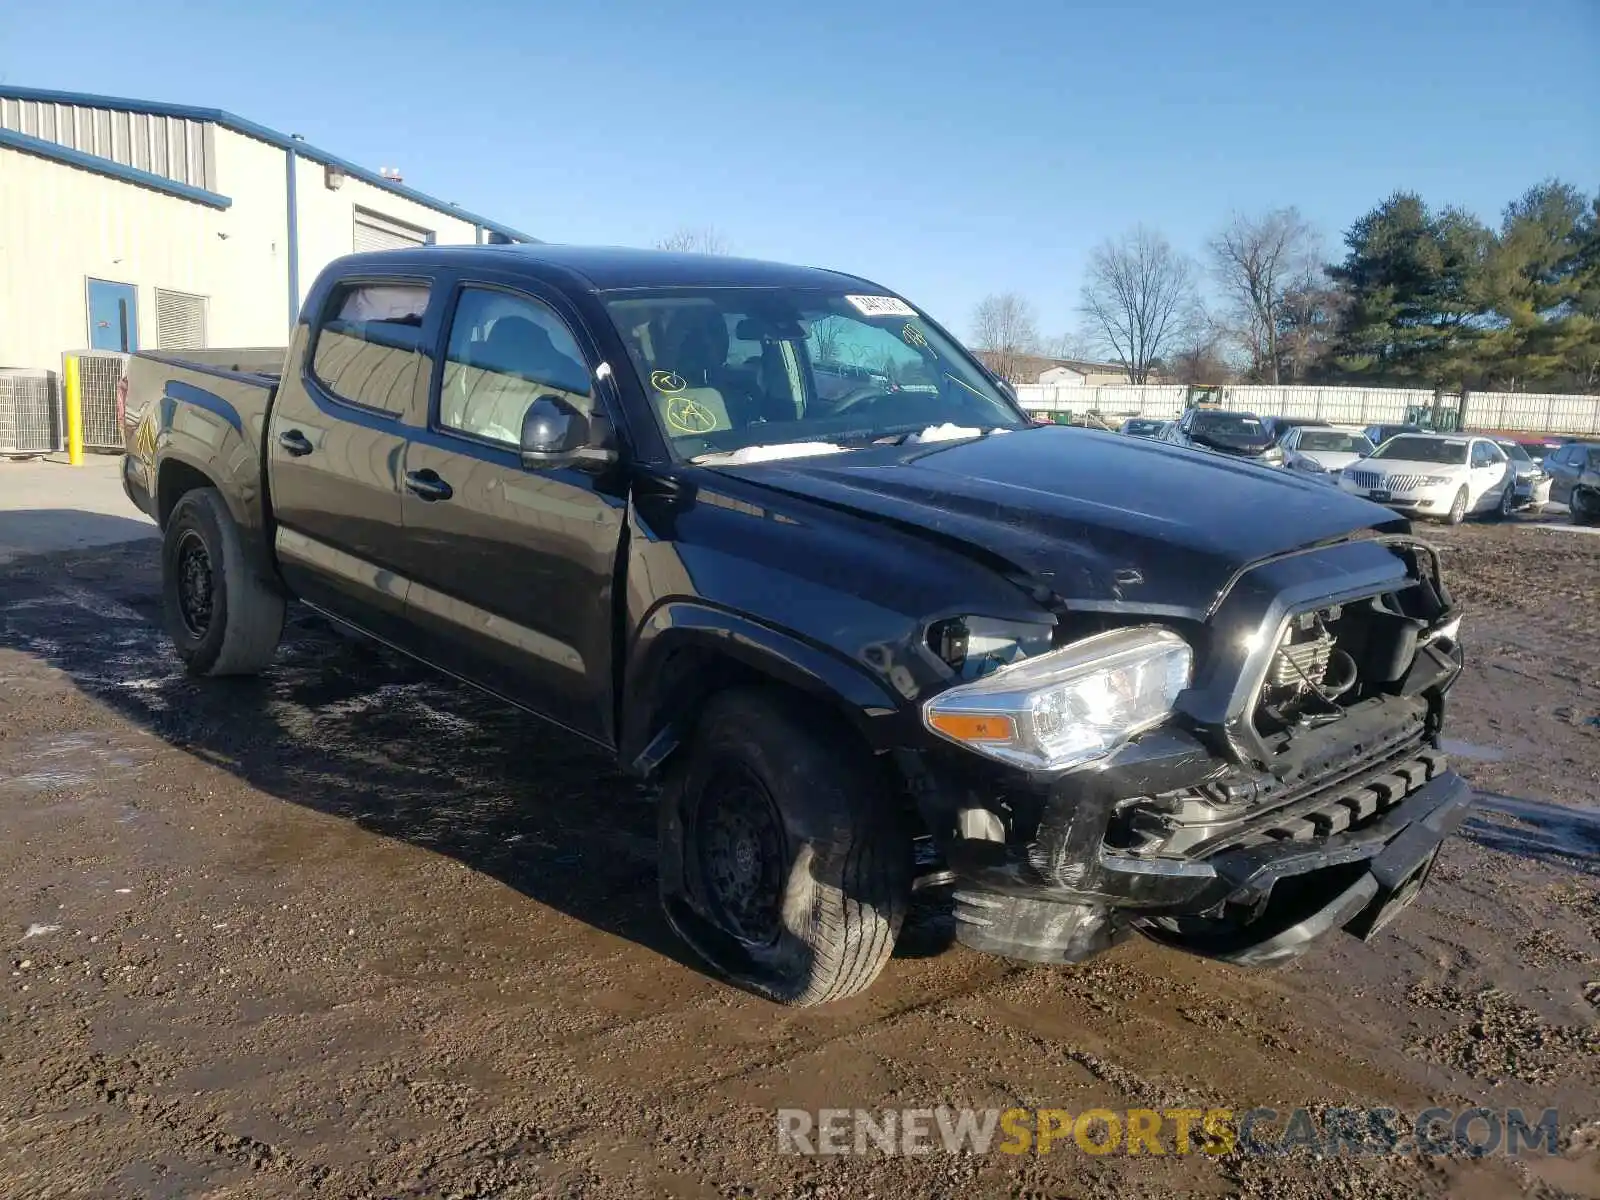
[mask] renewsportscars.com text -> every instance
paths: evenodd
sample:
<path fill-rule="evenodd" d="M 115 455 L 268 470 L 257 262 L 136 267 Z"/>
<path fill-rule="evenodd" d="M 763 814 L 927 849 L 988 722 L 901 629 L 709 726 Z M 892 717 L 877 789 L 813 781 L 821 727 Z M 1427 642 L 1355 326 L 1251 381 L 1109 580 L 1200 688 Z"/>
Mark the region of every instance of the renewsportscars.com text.
<path fill-rule="evenodd" d="M 971 1109 L 942 1106 L 936 1108 L 777 1110 L 778 1152 L 801 1155 L 1049 1154 L 1054 1153 L 1169 1155 L 1242 1153 L 1265 1156 L 1301 1153 L 1323 1155 L 1433 1154 L 1477 1157 L 1489 1154 L 1558 1153 L 1560 1123 L 1557 1109 L 1546 1109 L 1531 1118 L 1521 1110 L 1431 1108 L 1409 1115 L 1390 1108 L 1253 1108 L 1239 1112 L 1222 1108 L 1112 1109 L 1093 1108 L 1075 1112 L 1054 1108 Z"/>

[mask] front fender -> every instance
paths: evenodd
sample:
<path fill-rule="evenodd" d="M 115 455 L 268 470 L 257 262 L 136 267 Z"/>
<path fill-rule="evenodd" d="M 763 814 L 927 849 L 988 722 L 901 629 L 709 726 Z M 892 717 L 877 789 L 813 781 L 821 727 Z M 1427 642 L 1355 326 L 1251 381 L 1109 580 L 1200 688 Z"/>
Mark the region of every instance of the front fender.
<path fill-rule="evenodd" d="M 667 710 L 673 699 L 670 660 L 683 653 L 731 662 L 762 677 L 813 696 L 856 728 L 876 751 L 895 745 L 900 724 L 907 719 L 903 701 L 863 668 L 832 649 L 815 644 L 790 631 L 763 624 L 743 614 L 693 600 L 665 601 L 651 611 L 635 635 L 626 667 L 620 760 L 647 772 L 671 751 L 679 740 L 687 713 Z"/>

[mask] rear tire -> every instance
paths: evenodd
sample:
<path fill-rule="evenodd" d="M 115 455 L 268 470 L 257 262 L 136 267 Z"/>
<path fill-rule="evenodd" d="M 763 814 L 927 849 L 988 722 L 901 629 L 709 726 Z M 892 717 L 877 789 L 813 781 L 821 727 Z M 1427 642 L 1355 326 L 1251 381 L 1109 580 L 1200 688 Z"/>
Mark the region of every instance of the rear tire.
<path fill-rule="evenodd" d="M 216 488 L 198 488 L 185 493 L 174 507 L 165 526 L 163 546 L 163 604 L 166 628 L 188 673 L 198 676 L 252 675 L 261 672 L 273 659 L 284 623 L 285 599 L 256 575 L 246 559 L 237 526 Z"/>
<path fill-rule="evenodd" d="M 1456 495 L 1449 510 L 1444 519 L 1445 523 L 1452 526 L 1461 524 L 1465 519 L 1468 506 L 1468 490 L 1463 486 Z"/>
<path fill-rule="evenodd" d="M 743 687 L 719 694 L 708 703 L 688 751 L 666 785 L 661 808 L 661 896 L 669 921 L 689 945 L 717 971 L 740 985 L 780 1003 L 804 1007 L 840 999 L 866 990 L 888 962 L 910 903 L 913 845 L 897 799 L 870 755 L 842 742 L 848 735 L 780 692 Z"/>

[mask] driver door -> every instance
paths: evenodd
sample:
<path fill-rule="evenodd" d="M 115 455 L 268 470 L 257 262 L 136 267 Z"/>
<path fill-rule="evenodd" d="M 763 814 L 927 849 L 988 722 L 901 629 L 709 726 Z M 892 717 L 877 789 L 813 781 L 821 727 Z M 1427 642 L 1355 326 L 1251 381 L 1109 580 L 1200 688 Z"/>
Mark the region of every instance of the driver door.
<path fill-rule="evenodd" d="M 612 593 L 625 513 L 624 497 L 577 467 L 535 470 L 522 466 L 519 449 L 522 416 L 536 398 L 554 393 L 585 414 L 603 403 L 592 372 L 597 358 L 580 322 L 557 294 L 533 293 L 524 281 L 463 279 L 448 300 L 444 354 L 430 392 L 426 428 L 414 430 L 406 446 L 401 483 L 410 588 L 406 612 L 425 643 L 424 657 L 576 732 L 612 744 Z"/>
<path fill-rule="evenodd" d="M 1492 443 L 1482 440 L 1471 443 L 1471 470 L 1469 508 L 1475 511 L 1484 511 L 1492 509 L 1498 505 L 1509 468 L 1509 462 L 1503 451 Z"/>

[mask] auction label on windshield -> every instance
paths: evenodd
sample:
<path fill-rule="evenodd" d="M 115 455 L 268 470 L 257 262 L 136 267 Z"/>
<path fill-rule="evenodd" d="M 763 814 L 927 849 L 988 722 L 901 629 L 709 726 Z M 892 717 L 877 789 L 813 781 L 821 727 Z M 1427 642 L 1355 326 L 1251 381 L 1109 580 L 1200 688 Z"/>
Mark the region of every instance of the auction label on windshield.
<path fill-rule="evenodd" d="M 914 317 L 916 314 L 914 309 L 903 301 L 893 297 L 866 295 L 848 295 L 844 298 L 861 313 L 869 317 Z"/>

